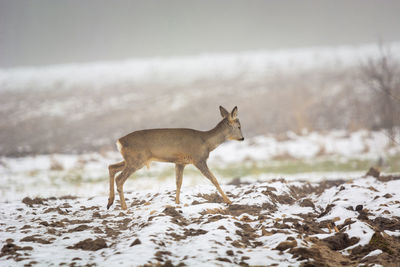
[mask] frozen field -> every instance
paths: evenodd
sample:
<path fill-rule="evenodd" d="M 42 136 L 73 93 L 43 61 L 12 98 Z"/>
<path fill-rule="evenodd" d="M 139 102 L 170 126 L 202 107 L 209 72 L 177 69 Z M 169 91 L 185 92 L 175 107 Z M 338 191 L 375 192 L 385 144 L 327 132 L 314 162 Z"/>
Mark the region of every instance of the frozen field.
<path fill-rule="evenodd" d="M 374 263 L 380 266 L 397 266 L 400 253 L 400 176 L 367 176 L 348 181 L 340 180 L 317 183 L 287 181 L 282 179 L 249 184 L 224 185 L 223 188 L 232 201 L 232 205 L 223 204 L 212 186 L 199 186 L 183 189 L 180 206 L 174 203 L 175 192 L 172 188 L 131 192 L 126 194 L 128 210 L 122 213 L 117 204 L 106 211 L 107 196 L 84 198 L 71 197 L 27 198 L 0 204 L 0 226 L 1 244 L 0 265 L 7 266 L 87 266 L 144 266 L 230 266 L 303 266 L 308 263 L 312 266 L 369 266 Z"/>
<path fill-rule="evenodd" d="M 214 187 L 192 167 L 185 169 L 180 206 L 175 204 L 175 177 L 173 164 L 152 163 L 149 170 L 144 168 L 128 179 L 125 188 L 128 210 L 121 213 L 118 198 L 110 210 L 106 209 L 108 194 L 108 164 L 119 161 L 121 156 L 115 152 L 96 153 L 77 155 L 41 155 L 17 158 L 3 157 L 0 162 L 1 192 L 0 217 L 0 266 L 91 266 L 122 265 L 139 266 L 147 264 L 151 266 L 231 266 L 235 265 L 250 266 L 290 265 L 301 266 L 307 263 L 329 266 L 360 266 L 374 263 L 393 267 L 400 254 L 400 175 L 399 145 L 391 143 L 385 132 L 358 131 L 354 132 L 332 131 L 325 133 L 310 132 L 299 135 L 290 132 L 283 136 L 258 136 L 242 142 L 228 142 L 215 149 L 208 161 L 233 205 L 223 204 Z M 363 175 L 370 166 L 379 166 L 385 174 L 371 173 L 375 177 Z"/>

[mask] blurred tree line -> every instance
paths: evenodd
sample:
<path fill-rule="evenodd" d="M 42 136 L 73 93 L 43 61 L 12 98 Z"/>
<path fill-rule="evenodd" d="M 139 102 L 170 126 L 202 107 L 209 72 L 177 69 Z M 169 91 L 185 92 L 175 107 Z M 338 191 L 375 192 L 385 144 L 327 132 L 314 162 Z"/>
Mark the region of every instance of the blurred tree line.
<path fill-rule="evenodd" d="M 361 64 L 361 76 L 362 80 L 372 92 L 373 100 L 373 105 L 371 105 L 371 112 L 373 112 L 374 128 L 387 130 L 392 142 L 396 142 L 395 131 L 396 127 L 400 126 L 400 116 L 399 112 L 400 102 L 400 65 L 398 59 L 396 59 L 389 48 L 381 45 L 379 47 L 379 56 L 375 58 L 369 58 Z"/>

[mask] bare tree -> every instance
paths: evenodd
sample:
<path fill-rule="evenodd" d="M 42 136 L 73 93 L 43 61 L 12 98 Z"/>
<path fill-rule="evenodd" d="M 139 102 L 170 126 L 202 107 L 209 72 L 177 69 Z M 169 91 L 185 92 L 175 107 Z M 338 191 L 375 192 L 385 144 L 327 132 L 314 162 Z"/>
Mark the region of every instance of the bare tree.
<path fill-rule="evenodd" d="M 394 131 L 395 127 L 400 125 L 399 115 L 400 97 L 400 66 L 398 58 L 394 57 L 389 48 L 379 44 L 379 53 L 377 57 L 371 57 L 361 64 L 361 74 L 363 82 L 373 91 L 373 95 L 371 111 L 375 111 L 375 116 L 371 117 L 376 120 L 374 124 L 378 128 L 382 128 L 388 130 L 392 143 L 394 140 Z"/>

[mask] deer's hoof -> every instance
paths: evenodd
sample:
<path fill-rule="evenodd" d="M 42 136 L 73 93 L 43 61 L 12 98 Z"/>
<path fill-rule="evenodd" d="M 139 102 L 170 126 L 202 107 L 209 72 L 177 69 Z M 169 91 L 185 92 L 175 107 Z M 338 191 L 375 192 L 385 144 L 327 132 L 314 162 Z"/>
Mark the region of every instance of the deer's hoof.
<path fill-rule="evenodd" d="M 228 199 L 227 198 L 224 202 L 229 205 L 233 203 Z"/>
<path fill-rule="evenodd" d="M 107 206 L 107 210 L 112 206 L 113 202 L 113 201 L 109 199 Z"/>

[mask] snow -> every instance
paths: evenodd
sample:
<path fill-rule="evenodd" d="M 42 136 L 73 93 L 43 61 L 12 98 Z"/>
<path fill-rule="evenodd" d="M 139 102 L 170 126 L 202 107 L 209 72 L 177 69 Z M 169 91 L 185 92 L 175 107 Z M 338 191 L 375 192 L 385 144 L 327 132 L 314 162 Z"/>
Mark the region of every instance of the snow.
<path fill-rule="evenodd" d="M 376 256 L 382 253 L 383 253 L 383 251 L 379 249 L 375 249 L 377 250 L 372 251 L 363 258 L 365 258 L 373 256 Z"/>
<path fill-rule="evenodd" d="M 322 218 L 327 219 L 333 219 L 339 216 L 340 220 L 337 223 L 344 223 L 346 218 L 353 217 L 358 213 L 354 210 L 349 210 L 348 207 L 352 207 L 354 208 L 359 205 L 366 207 L 376 215 L 370 217 L 371 220 L 378 216 L 390 218 L 394 216 L 400 216 L 400 210 L 388 207 L 382 209 L 382 205 L 388 201 L 381 195 L 376 192 L 385 192 L 385 194 L 398 195 L 400 196 L 400 181 L 390 181 L 386 183 L 378 182 L 372 177 L 368 177 L 364 179 L 356 179 L 350 184 L 342 184 L 343 189 L 338 192 L 333 188 L 326 190 L 318 199 L 316 203 L 319 207 L 323 208 L 330 204 L 334 203 L 335 207 L 325 216 Z M 351 190 L 351 195 L 347 194 Z M 321 218 L 320 221 L 324 219 Z"/>
<path fill-rule="evenodd" d="M 389 235 L 394 236 L 400 236 L 400 231 L 395 231 L 385 230 L 384 232 Z"/>
<path fill-rule="evenodd" d="M 103 252 L 104 260 L 103 264 L 117 264 L 125 265 L 128 261 L 135 265 L 147 264 L 159 247 L 150 241 L 154 239 L 161 240 L 167 239 L 166 233 L 173 231 L 182 235 L 181 227 L 173 224 L 167 216 L 153 218 L 152 223 L 143 229 L 132 229 L 131 234 L 126 233 L 114 247 L 121 254 L 108 253 Z M 237 229 L 234 222 L 241 219 L 229 218 L 206 224 L 189 224 L 187 228 L 201 229 L 209 232 L 201 236 L 195 236 L 178 244 L 168 242 L 168 250 L 173 252 L 175 263 L 185 260 L 180 255 L 192 255 L 184 262 L 189 266 L 198 266 L 209 263 L 214 261 L 210 249 L 218 255 L 224 255 L 226 250 L 220 247 L 213 247 L 213 242 L 225 242 L 226 232 L 221 230 L 215 230 L 221 225 L 228 229 L 232 240 L 238 239 L 234 233 Z M 44 245 L 32 245 L 37 252 L 35 256 L 43 264 L 58 263 L 69 260 L 74 257 L 80 257 L 84 261 L 94 261 L 100 263 L 99 254 L 65 250 L 63 253 L 57 253 L 65 247 L 70 246 L 81 240 L 93 236 L 89 231 L 83 231 L 79 235 L 69 234 L 69 239 L 62 239 L 50 248 Z M 264 244 L 263 248 L 250 250 L 245 254 L 250 257 L 249 264 L 254 265 L 265 264 L 265 259 L 272 264 L 278 261 L 286 262 L 288 257 L 276 251 L 264 248 L 273 247 L 285 240 L 287 236 L 283 234 L 277 234 L 269 238 L 264 238 Z M 198 217 L 200 212 L 205 209 L 225 208 L 225 204 L 209 203 L 197 205 L 194 209 L 189 204 L 199 192 L 213 192 L 213 187 L 208 186 L 194 189 L 184 193 L 182 205 L 176 207 L 180 208 L 183 217 L 187 219 Z M 153 198 L 150 205 L 141 207 L 131 208 L 130 212 L 134 214 L 137 219 L 137 225 L 148 222 L 150 216 L 156 216 L 165 208 L 167 203 L 172 203 L 165 192 Z M 1 219 L 6 224 L 12 224 L 16 227 L 22 227 L 23 223 L 12 223 L 14 219 L 8 219 L 3 215 L 15 209 L 24 208 L 23 204 L 16 202 L 1 206 Z M 89 206 L 103 204 L 105 197 L 85 201 L 84 199 L 79 205 Z M 132 250 L 123 239 L 126 238 L 132 242 L 132 235 L 140 239 L 142 244 L 137 245 Z M 147 195 L 157 195 L 156 192 L 146 191 L 148 192 L 135 193 L 134 197 L 145 199 Z M 23 238 L 25 234 L 17 233 L 10 236 L 16 240 Z M 36 216 L 29 215 L 24 217 L 25 223 Z M 53 219 L 50 215 L 41 218 L 49 222 Z M 88 219 L 92 218 L 88 214 L 80 219 Z M 119 211 L 110 212 L 115 216 Z M 74 206 L 70 212 L 77 211 Z M 236 254 L 237 249 L 233 247 L 232 248 Z M 288 261 L 295 263 L 294 259 Z M 4 237 L 9 238 L 8 233 Z M 92 224 L 93 228 L 97 224 Z M 36 232 L 43 234 L 45 232 Z"/>
<path fill-rule="evenodd" d="M 367 245 L 371 239 L 372 235 L 374 234 L 374 230 L 369 226 L 365 223 L 358 221 L 351 225 L 351 229 L 349 229 L 345 232 L 349 235 L 350 239 L 352 237 L 356 237 L 360 238 L 360 241 L 355 245 L 348 247 L 347 250 L 349 250 L 359 245 Z"/>

